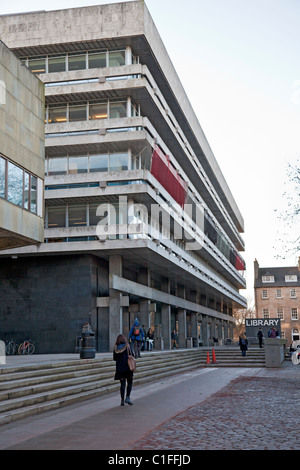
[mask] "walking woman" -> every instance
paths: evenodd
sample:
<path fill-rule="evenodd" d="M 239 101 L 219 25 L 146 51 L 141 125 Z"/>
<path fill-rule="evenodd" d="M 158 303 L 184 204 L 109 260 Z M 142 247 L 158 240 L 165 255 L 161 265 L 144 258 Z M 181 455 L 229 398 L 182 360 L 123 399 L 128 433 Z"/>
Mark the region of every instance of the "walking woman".
<path fill-rule="evenodd" d="M 130 394 L 132 389 L 133 379 L 133 372 L 129 369 L 128 364 L 128 350 L 129 346 L 126 339 L 124 335 L 121 334 L 117 337 L 113 352 L 113 358 L 116 362 L 116 370 L 114 380 L 120 380 L 120 385 L 121 405 L 122 407 L 126 403 L 130 405 L 134 405 L 133 404 L 130 399 Z M 125 394 L 126 382 L 127 380 L 127 384 L 126 397 L 124 401 Z"/>

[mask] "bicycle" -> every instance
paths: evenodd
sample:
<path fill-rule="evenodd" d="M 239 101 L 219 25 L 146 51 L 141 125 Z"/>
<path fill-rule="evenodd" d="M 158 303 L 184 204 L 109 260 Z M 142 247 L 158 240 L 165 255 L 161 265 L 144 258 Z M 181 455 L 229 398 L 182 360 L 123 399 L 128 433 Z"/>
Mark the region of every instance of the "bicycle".
<path fill-rule="evenodd" d="M 20 344 L 18 350 L 18 354 L 21 355 L 29 355 L 33 354 L 35 350 L 35 346 L 31 340 L 26 340 Z"/>
<path fill-rule="evenodd" d="M 12 339 L 8 341 L 6 345 L 6 355 L 16 355 L 18 353 L 18 349 L 19 345 L 13 340 Z"/>

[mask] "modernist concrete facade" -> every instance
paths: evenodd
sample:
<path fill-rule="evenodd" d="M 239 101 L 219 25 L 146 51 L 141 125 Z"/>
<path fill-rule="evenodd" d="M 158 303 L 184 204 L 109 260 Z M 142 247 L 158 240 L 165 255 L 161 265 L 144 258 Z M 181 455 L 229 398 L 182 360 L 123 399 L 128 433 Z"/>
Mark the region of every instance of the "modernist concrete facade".
<path fill-rule="evenodd" d="M 298 266 L 288 267 L 260 267 L 256 259 L 254 265 L 255 280 L 254 281 L 255 299 L 257 318 L 279 318 L 281 327 L 281 337 L 287 340 L 288 346 L 294 341 L 300 340 L 300 256 L 298 262 Z"/>
<path fill-rule="evenodd" d="M 178 329 L 180 347 L 208 343 L 213 336 L 225 339 L 232 336 L 233 323 L 232 308 L 246 308 L 246 302 L 238 290 L 245 287 L 243 272 L 245 266 L 239 252 L 244 250 L 242 217 L 173 66 L 144 1 L 124 3 L 0 17 L 0 35 L 23 63 L 45 83 L 46 111 L 45 242 L 39 245 L 1 252 L 6 278 L 18 276 L 19 282 L 13 287 L 5 282 L 6 296 L 16 299 L 16 292 L 30 293 L 30 301 L 22 307 L 29 319 L 40 352 L 72 352 L 84 321 L 89 320 L 96 335 L 97 351 L 111 350 L 119 332 L 127 334 L 136 316 L 147 329 L 151 326 L 155 329 L 155 348 L 171 348 L 171 329 Z M 14 329 L 6 316 L 8 331 Z M 40 279 L 38 283 L 28 281 L 36 276 Z M 11 260 L 11 253 L 19 255 L 17 260 Z"/>
<path fill-rule="evenodd" d="M 10 247 L 15 247 L 43 242 L 44 238 L 44 109 L 44 87 L 42 82 L 20 62 L 4 43 L 0 41 L 0 250 Z"/>

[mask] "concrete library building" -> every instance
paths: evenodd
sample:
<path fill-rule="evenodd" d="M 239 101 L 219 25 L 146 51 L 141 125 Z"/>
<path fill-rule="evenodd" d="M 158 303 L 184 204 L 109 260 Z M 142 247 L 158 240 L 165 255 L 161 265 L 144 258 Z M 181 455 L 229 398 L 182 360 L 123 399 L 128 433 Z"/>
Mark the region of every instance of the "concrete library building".
<path fill-rule="evenodd" d="M 246 301 L 239 291 L 246 287 L 244 276 L 245 264 L 242 257 L 244 221 L 190 103 L 144 1 L 133 1 L 96 6 L 0 16 L 0 38 L 19 60 L 19 65 L 43 82 L 45 93 L 45 137 L 44 238 L 37 243 L 0 250 L 0 312 L 2 337 L 19 339 L 32 338 L 39 353 L 74 352 L 76 340 L 85 322 L 89 322 L 94 332 L 96 352 L 111 351 L 119 332 L 128 335 L 135 318 L 147 329 L 154 329 L 154 348 L 171 349 L 171 330 L 177 330 L 180 349 L 206 345 L 215 337 L 225 341 L 233 336 L 233 308 L 246 308 Z"/>

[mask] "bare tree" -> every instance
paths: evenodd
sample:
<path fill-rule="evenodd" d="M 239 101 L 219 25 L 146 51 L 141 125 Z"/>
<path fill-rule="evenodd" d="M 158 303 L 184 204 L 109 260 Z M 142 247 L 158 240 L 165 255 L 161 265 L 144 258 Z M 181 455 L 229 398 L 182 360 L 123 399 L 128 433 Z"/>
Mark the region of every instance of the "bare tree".
<path fill-rule="evenodd" d="M 278 236 L 282 250 L 282 254 L 277 255 L 277 258 L 281 258 L 283 259 L 296 254 L 300 251 L 300 229 L 295 229 L 296 226 L 300 227 L 300 158 L 298 157 L 295 164 L 288 164 L 287 173 L 287 180 L 285 184 L 287 188 L 283 195 L 286 205 L 284 210 L 277 211 L 278 220 L 280 221 L 284 228 L 283 232 Z"/>

